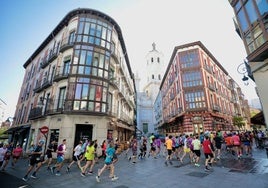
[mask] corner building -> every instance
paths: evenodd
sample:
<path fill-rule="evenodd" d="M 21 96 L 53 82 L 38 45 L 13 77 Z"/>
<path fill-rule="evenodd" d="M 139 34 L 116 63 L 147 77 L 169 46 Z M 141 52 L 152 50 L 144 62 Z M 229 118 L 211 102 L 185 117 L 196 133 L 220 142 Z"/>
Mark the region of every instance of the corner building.
<path fill-rule="evenodd" d="M 160 86 L 160 90 L 162 98 L 162 104 L 163 122 L 159 125 L 157 125 L 158 132 L 166 134 L 190 133 L 199 134 L 206 131 L 229 130 L 238 130 L 238 128 L 233 125 L 233 116 L 241 116 L 246 124 L 246 128 L 249 129 L 250 119 L 248 102 L 245 99 L 240 87 L 237 84 L 228 74 L 228 73 L 216 59 L 200 41 L 195 42 L 175 47 L 168 66 Z"/>
<path fill-rule="evenodd" d="M 25 74 L 15 114 L 15 120 L 12 129 L 9 133 L 13 135 L 13 141 L 22 143 L 25 151 L 29 148 L 30 144 L 35 143 L 41 139 L 45 139 L 47 146 L 51 140 L 55 140 L 60 143 L 63 139 L 67 139 L 67 152 L 66 157 L 71 158 L 73 152 L 73 148 L 78 144 L 79 140 L 84 140 L 88 138 L 92 140 L 97 139 L 100 145 L 103 140 L 118 138 L 121 143 L 127 140 L 133 135 L 135 128 L 135 122 L 136 110 L 135 101 L 134 97 L 136 92 L 133 75 L 129 61 L 126 48 L 120 27 L 112 18 L 101 12 L 91 9 L 79 8 L 68 13 L 44 41 L 29 58 L 24 65 L 25 70 Z M 21 131 L 23 126 L 30 127 L 23 132 L 23 137 L 17 136 L 17 132 Z M 41 128 L 48 127 L 48 134 L 41 133 Z"/>

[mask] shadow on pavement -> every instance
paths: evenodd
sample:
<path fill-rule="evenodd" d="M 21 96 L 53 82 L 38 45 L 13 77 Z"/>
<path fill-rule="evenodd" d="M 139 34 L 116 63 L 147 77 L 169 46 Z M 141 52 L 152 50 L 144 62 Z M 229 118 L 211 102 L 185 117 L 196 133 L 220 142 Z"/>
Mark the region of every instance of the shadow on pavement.
<path fill-rule="evenodd" d="M 1 181 L 0 186 L 2 188 L 31 188 L 31 186 L 26 183 L 26 182 L 21 179 L 9 174 L 5 172 L 0 172 L 0 183 Z"/>

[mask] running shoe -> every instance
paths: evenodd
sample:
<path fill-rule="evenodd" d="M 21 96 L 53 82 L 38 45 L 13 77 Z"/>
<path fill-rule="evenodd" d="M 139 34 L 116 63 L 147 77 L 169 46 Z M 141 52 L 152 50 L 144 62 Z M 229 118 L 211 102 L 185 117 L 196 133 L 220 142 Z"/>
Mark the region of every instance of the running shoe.
<path fill-rule="evenodd" d="M 98 176 L 96 176 L 96 181 L 99 182 L 100 182 L 100 177 Z"/>
<path fill-rule="evenodd" d="M 57 167 L 50 167 L 51 174 L 54 174 L 54 172 L 56 168 Z"/>
<path fill-rule="evenodd" d="M 113 178 L 110 180 L 115 181 L 119 178 L 117 176 L 113 176 L 115 177 L 111 177 Z"/>
<path fill-rule="evenodd" d="M 80 173 L 81 176 L 84 177 L 86 176 L 85 173 Z"/>
<path fill-rule="evenodd" d="M 66 172 L 69 173 L 70 171 L 70 167 L 67 166 L 66 168 Z"/>
<path fill-rule="evenodd" d="M 29 177 L 25 176 L 21 179 L 24 181 L 28 181 L 28 178 Z"/>
<path fill-rule="evenodd" d="M 196 167 L 200 167 L 200 164 L 196 163 L 195 164 Z"/>
<path fill-rule="evenodd" d="M 56 172 L 55 176 L 56 175 L 57 176 L 61 176 L 60 172 Z"/>
<path fill-rule="evenodd" d="M 35 174 L 32 174 L 31 177 L 32 178 L 36 179 L 37 178 Z"/>
<path fill-rule="evenodd" d="M 93 173 L 93 171 L 88 171 L 88 173 L 86 174 L 92 175 Z"/>

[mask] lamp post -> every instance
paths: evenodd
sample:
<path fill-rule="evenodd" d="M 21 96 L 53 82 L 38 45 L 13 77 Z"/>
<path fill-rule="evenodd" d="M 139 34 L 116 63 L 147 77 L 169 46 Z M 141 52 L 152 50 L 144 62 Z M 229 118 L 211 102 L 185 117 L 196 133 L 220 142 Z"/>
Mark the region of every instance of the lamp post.
<path fill-rule="evenodd" d="M 246 86 L 249 85 L 248 79 L 249 80 L 248 76 L 246 76 L 246 73 L 248 73 L 247 70 L 245 63 L 246 62 L 242 63 L 239 65 L 238 64 L 237 71 L 238 73 L 243 74 L 243 76 L 242 80 Z"/>

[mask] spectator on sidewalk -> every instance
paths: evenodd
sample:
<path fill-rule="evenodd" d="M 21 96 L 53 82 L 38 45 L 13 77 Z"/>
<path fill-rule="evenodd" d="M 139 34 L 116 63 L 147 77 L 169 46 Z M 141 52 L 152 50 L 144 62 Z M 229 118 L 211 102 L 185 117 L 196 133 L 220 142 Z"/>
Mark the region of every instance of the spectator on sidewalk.
<path fill-rule="evenodd" d="M 40 140 L 32 153 L 30 160 L 30 165 L 27 171 L 25 176 L 22 178 L 25 182 L 26 181 L 28 180 L 28 176 L 29 174 L 33 169 L 35 166 L 35 169 L 32 175 L 30 176 L 35 179 L 37 179 L 36 174 L 40 168 L 42 164 L 41 159 L 42 149 L 44 142 L 43 140 Z"/>

